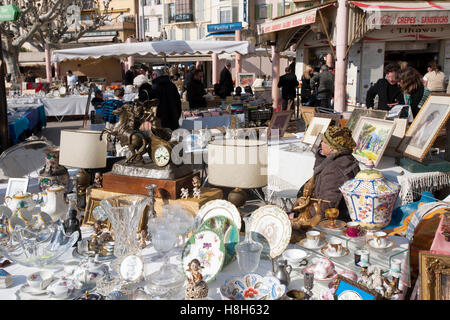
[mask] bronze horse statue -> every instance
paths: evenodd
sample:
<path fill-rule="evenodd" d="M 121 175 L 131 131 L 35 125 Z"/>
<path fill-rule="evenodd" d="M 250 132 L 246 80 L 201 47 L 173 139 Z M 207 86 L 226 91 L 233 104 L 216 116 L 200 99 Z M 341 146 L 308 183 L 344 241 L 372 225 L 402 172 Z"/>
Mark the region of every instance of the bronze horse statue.
<path fill-rule="evenodd" d="M 100 136 L 100 141 L 105 131 L 108 135 L 108 139 L 110 135 L 117 137 L 122 146 L 127 145 L 132 154 L 124 163 L 135 163 L 139 162 L 144 163 L 143 155 L 147 153 L 151 156 L 151 139 L 148 135 L 136 128 L 140 126 L 136 124 L 135 114 L 132 105 L 126 104 L 121 107 L 113 111 L 111 114 L 118 115 L 119 119 L 112 129 L 104 128 Z"/>

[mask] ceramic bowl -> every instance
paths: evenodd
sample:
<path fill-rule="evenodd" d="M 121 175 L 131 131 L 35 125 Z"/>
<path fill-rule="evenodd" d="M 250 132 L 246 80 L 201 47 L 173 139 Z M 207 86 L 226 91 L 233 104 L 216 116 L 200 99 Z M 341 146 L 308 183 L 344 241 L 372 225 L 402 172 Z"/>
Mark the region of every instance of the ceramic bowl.
<path fill-rule="evenodd" d="M 34 272 L 27 276 L 27 282 L 30 286 L 30 287 L 34 289 L 38 289 L 42 290 L 46 288 L 51 282 L 53 278 L 53 273 L 48 271 L 42 271 L 38 272 Z"/>
<path fill-rule="evenodd" d="M 302 262 L 308 255 L 306 251 L 299 249 L 289 249 L 285 250 L 283 254 L 282 253 L 283 258 L 287 260 L 291 265 L 296 265 Z"/>
<path fill-rule="evenodd" d="M 233 277 L 225 281 L 224 285 L 221 286 L 220 291 L 223 300 L 276 300 L 282 298 L 286 291 L 286 286 L 280 283 L 280 282 L 277 278 L 270 276 L 264 277 L 258 274 L 251 273 L 240 277 Z"/>
<path fill-rule="evenodd" d="M 313 261 L 314 265 L 314 272 L 317 277 L 322 279 L 326 278 L 332 274 L 334 273 L 335 269 L 334 263 L 329 259 L 323 257 Z"/>

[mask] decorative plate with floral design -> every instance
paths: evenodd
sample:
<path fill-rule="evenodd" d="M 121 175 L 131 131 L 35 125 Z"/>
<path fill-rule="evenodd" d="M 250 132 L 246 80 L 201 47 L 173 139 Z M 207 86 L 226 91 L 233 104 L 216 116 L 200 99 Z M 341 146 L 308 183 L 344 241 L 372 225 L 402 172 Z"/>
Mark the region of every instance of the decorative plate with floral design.
<path fill-rule="evenodd" d="M 223 300 L 274 300 L 279 299 L 286 293 L 286 286 L 282 284 L 279 279 L 271 276 L 263 277 L 258 274 L 253 273 L 240 277 L 233 277 L 225 281 L 224 285 L 221 286 L 220 291 Z"/>
<path fill-rule="evenodd" d="M 266 205 L 255 210 L 250 217 L 250 225 L 249 230 L 262 236 L 266 239 L 270 246 L 270 256 L 274 258 L 282 254 L 289 244 L 292 230 L 291 223 L 286 212 L 277 206 L 271 205 Z"/>
<path fill-rule="evenodd" d="M 199 230 L 192 235 L 187 242 L 183 250 L 182 259 L 183 272 L 188 276 L 189 263 L 194 259 L 198 259 L 200 263 L 201 267 L 200 271 L 203 277 L 203 279 L 206 283 L 211 282 L 222 269 L 225 259 L 225 247 L 222 238 L 213 230 L 205 229 L 207 230 Z"/>
<path fill-rule="evenodd" d="M 239 231 L 233 221 L 227 217 L 223 216 L 214 216 L 204 221 L 199 229 L 210 229 L 216 232 L 223 239 L 226 252 L 225 257 L 224 266 L 234 259 L 236 255 L 235 247 L 239 242 Z"/>
<path fill-rule="evenodd" d="M 240 232 L 241 226 L 241 217 L 238 209 L 231 202 L 224 200 L 212 200 L 203 205 L 197 213 L 197 217 L 203 222 L 211 217 L 218 216 L 224 216 L 230 218 L 236 225 L 236 226 Z"/>

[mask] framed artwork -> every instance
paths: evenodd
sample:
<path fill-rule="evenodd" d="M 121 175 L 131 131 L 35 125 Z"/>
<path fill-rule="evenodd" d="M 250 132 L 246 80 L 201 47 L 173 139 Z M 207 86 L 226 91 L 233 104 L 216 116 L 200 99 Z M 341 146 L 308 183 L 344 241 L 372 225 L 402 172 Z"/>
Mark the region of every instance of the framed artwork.
<path fill-rule="evenodd" d="M 336 300 L 381 300 L 382 296 L 377 292 L 366 287 L 352 280 L 342 276 L 343 275 L 338 275 L 336 281 L 337 279 L 336 290 L 334 296 Z"/>
<path fill-rule="evenodd" d="M 397 147 L 397 151 L 401 152 L 403 155 L 418 161 L 422 162 L 431 147 L 442 129 L 444 127 L 450 116 L 450 95 L 446 94 L 431 94 L 423 105 L 400 143 Z"/>
<path fill-rule="evenodd" d="M 375 166 L 377 166 L 389 142 L 395 127 L 395 123 L 392 121 L 378 119 L 366 117 L 361 117 L 352 135 L 352 136 L 356 143 L 356 146 L 353 151 L 353 155 L 359 162 L 365 162 L 368 160 L 372 160 Z"/>
<path fill-rule="evenodd" d="M 99 198 L 87 197 L 86 204 L 86 208 L 85 213 L 82 224 L 83 225 L 93 226 L 96 220 L 101 222 L 104 227 L 111 231 L 112 227 L 108 219 L 104 210 L 100 205 L 100 201 L 104 199 Z"/>
<path fill-rule="evenodd" d="M 308 127 L 309 125 L 309 124 L 314 117 L 315 111 L 316 113 L 316 108 L 314 107 L 300 106 L 301 115 L 305 122 L 305 126 Z"/>
<path fill-rule="evenodd" d="M 437 254 L 432 254 L 428 251 L 419 251 L 419 268 L 420 288 L 420 292 L 419 294 L 420 300 L 450 300 L 450 256 Z"/>
<path fill-rule="evenodd" d="M 274 112 L 271 119 L 267 132 L 267 138 L 269 139 L 271 136 L 271 131 L 274 130 L 279 130 L 278 135 L 279 137 L 283 137 L 284 133 L 285 132 L 291 118 L 293 111 L 294 110 L 286 110 L 288 111 L 284 111 Z"/>
<path fill-rule="evenodd" d="M 366 117 L 370 117 L 380 119 L 386 119 L 387 113 L 387 111 L 383 110 L 377 110 L 361 108 L 354 108 L 350 117 L 346 125 L 346 127 L 350 129 L 353 133 L 358 123 L 360 118 L 364 116 Z"/>
<path fill-rule="evenodd" d="M 240 86 L 244 88 L 247 86 L 252 86 L 256 78 L 255 73 L 238 73 L 238 82 L 237 86 Z"/>
<path fill-rule="evenodd" d="M 7 196 L 11 197 L 15 195 L 15 194 L 19 192 L 26 193 L 28 188 L 29 178 L 9 178 L 6 192 L 5 197 Z"/>
<path fill-rule="evenodd" d="M 341 122 L 340 121 L 342 116 L 340 115 L 342 114 L 334 113 L 320 113 L 316 112 L 315 114 L 314 112 L 314 117 L 317 117 L 328 118 L 332 119 L 332 123 L 330 123 L 330 125 L 334 125 L 339 127 L 341 126 Z"/>
<path fill-rule="evenodd" d="M 312 146 L 311 145 L 311 150 L 315 155 L 319 149 L 321 145 L 323 135 L 321 134 L 319 134 L 316 139 Z"/>
<path fill-rule="evenodd" d="M 330 118 L 314 117 L 312 120 L 305 133 L 302 141 L 303 143 L 311 145 L 315 143 L 316 140 L 319 135 L 325 133 L 325 132 L 330 124 L 332 119 Z"/>

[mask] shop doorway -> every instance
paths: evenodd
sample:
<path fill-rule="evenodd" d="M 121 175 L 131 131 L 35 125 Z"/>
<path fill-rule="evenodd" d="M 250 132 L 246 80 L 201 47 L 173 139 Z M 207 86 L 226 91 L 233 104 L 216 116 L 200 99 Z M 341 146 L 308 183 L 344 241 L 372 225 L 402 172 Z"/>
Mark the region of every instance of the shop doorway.
<path fill-rule="evenodd" d="M 424 76 L 427 72 L 427 67 L 429 62 L 433 61 L 438 61 L 439 56 L 439 52 L 432 52 L 423 50 L 425 51 L 386 51 L 385 56 L 385 65 L 395 62 L 404 61 L 408 62 L 408 65 L 414 68 L 420 72 Z"/>

